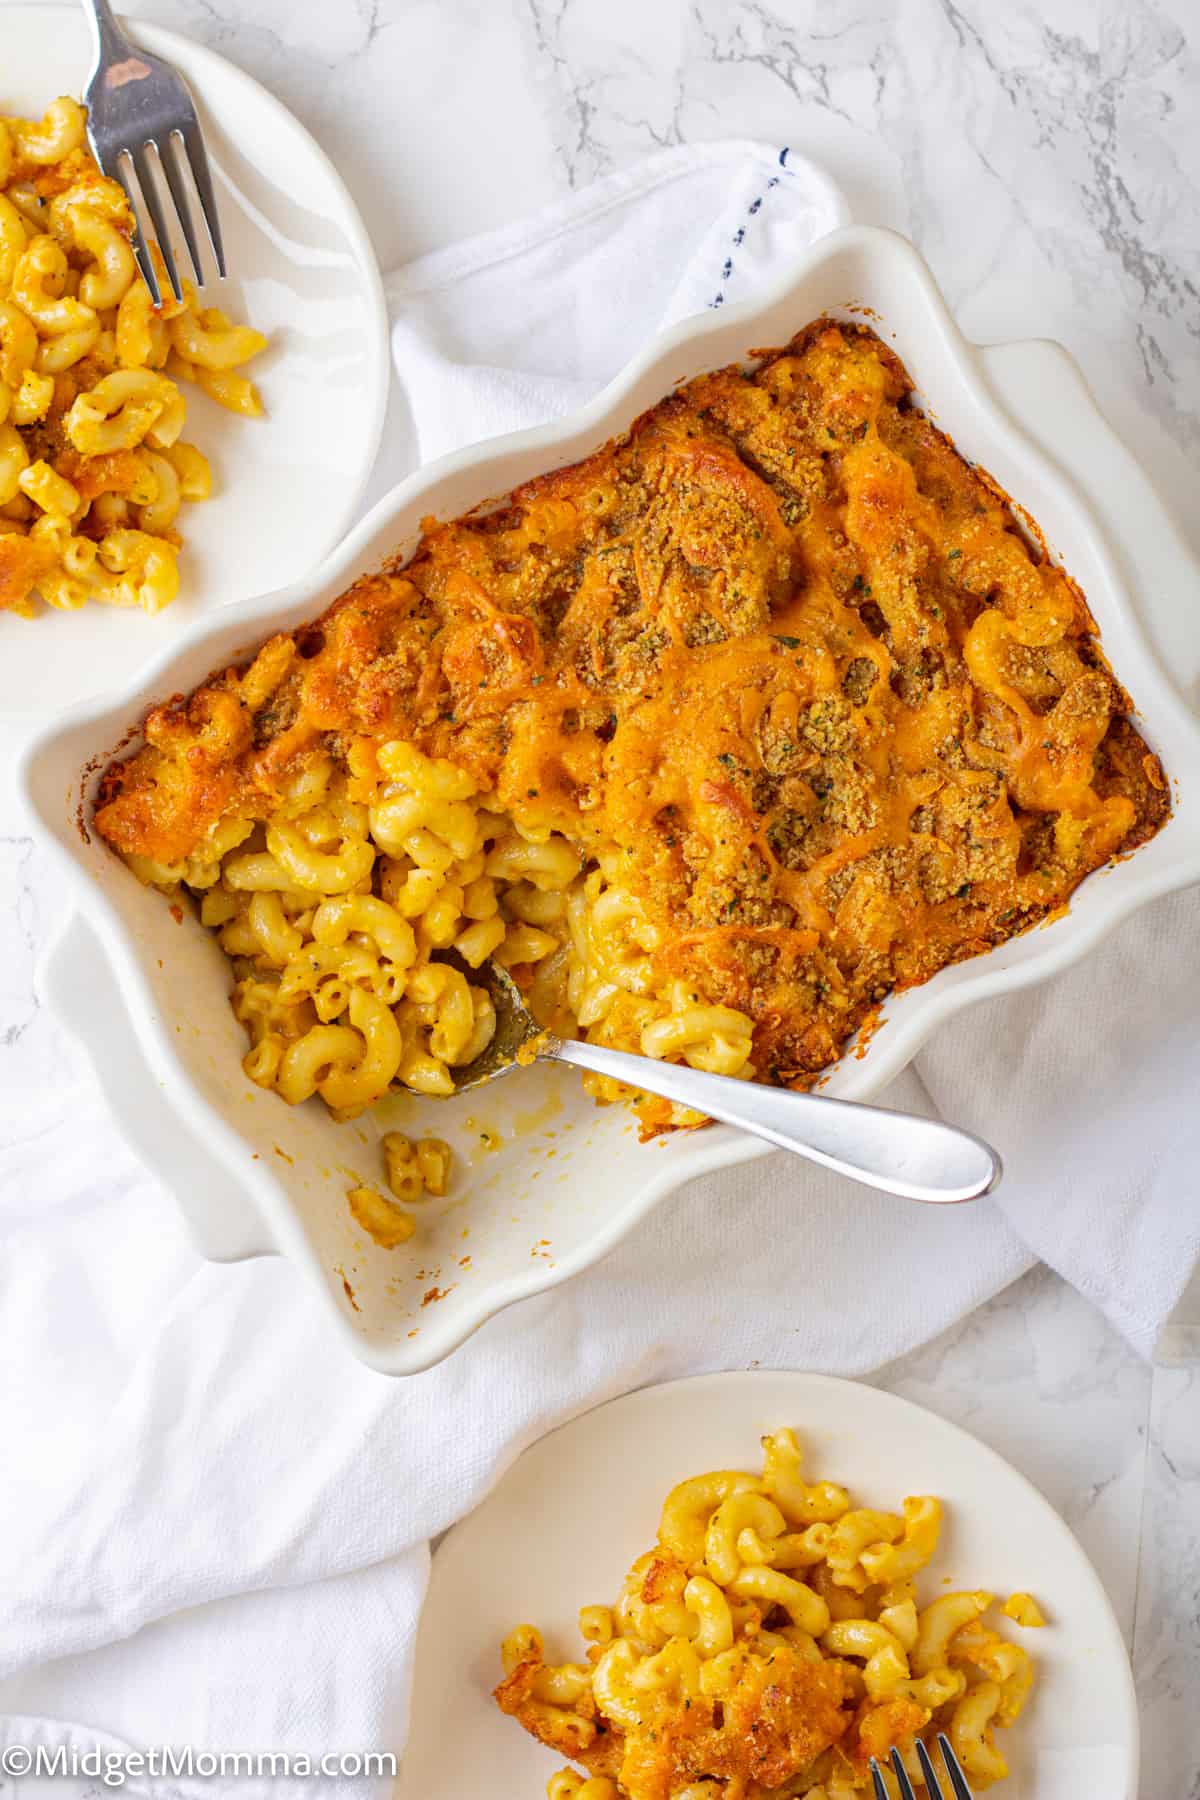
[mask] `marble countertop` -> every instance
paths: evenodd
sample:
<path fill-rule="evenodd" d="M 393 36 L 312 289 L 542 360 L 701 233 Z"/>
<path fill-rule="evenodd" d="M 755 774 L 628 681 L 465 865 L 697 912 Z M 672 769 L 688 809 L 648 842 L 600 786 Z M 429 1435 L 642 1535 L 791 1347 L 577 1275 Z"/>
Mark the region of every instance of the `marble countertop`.
<path fill-rule="evenodd" d="M 511 218 L 665 144 L 739 136 L 786 142 L 822 163 L 842 186 L 857 218 L 907 231 L 926 255 L 967 333 L 981 341 L 1026 336 L 1057 337 L 1076 354 L 1107 413 L 1162 489 L 1200 552 L 1200 517 L 1194 503 L 1200 455 L 1200 24 L 1193 0 L 940 0 L 828 0 L 470 0 L 127 0 L 124 10 L 184 31 L 241 64 L 290 106 L 332 154 L 362 207 L 384 268 Z M 1200 1800 L 1200 1365 L 1143 1365 L 1088 1303 L 1047 1270 L 1038 1268 L 954 1331 L 881 1374 L 881 1383 L 963 1423 L 1025 1471 L 1063 1512 L 1102 1574 L 1133 1654 L 1144 1722 L 1142 1800 Z M 23 875 L 32 847 L 10 840 L 0 866 L 0 1086 L 5 1055 L 33 1056 L 52 1076 L 72 1054 L 32 1003 L 29 960 L 54 924 Z"/>

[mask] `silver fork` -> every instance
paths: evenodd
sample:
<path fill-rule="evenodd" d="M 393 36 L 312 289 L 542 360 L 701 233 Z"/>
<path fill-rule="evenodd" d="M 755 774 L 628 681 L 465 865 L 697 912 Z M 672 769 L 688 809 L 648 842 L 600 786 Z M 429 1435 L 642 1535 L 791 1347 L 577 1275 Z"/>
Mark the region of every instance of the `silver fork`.
<path fill-rule="evenodd" d="M 955 1800 L 974 1800 L 958 1758 L 947 1736 L 940 1732 L 938 1741 Z M 943 1789 L 925 1744 L 918 1738 L 915 1746 L 929 1800 L 944 1800 Z M 916 1800 L 913 1786 L 897 1750 L 893 1748 L 890 1761 L 899 1786 L 901 1800 Z M 869 1765 L 873 1780 L 876 1800 L 891 1800 L 879 1762 L 873 1757 Z"/>
<path fill-rule="evenodd" d="M 192 98 L 180 75 L 167 63 L 136 46 L 119 27 L 107 0 L 82 0 L 93 29 L 96 55 L 84 97 L 88 112 L 88 139 L 103 174 L 120 182 L 130 202 L 136 225 L 133 250 L 156 308 L 162 299 L 158 273 L 149 247 L 154 236 L 176 301 L 183 299 L 166 216 L 154 177 L 154 163 L 161 169 L 188 251 L 198 287 L 205 285 L 192 212 L 184 180 L 185 165 L 190 172 L 218 272 L 224 279 L 226 268 L 216 203 L 203 137 Z"/>

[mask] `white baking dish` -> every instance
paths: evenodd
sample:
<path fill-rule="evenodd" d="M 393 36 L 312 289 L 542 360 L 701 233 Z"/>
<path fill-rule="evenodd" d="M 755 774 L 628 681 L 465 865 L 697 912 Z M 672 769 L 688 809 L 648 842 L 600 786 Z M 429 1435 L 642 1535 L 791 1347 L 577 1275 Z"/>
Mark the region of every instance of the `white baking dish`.
<path fill-rule="evenodd" d="M 1136 906 L 1200 878 L 1200 727 L 1165 671 L 1194 624 L 1198 571 L 1138 468 L 1099 416 L 1071 360 L 1054 344 L 1031 343 L 981 350 L 962 340 L 922 260 L 902 238 L 854 227 L 826 238 L 798 262 L 790 278 L 753 307 L 703 314 L 650 345 L 596 401 L 570 419 L 467 449 L 424 469 L 391 492 L 312 578 L 246 604 L 234 622 L 203 623 L 122 692 L 72 711 L 29 749 L 21 776 L 26 799 L 82 914 L 51 953 L 42 975 L 47 1000 L 82 1041 L 135 1149 L 178 1198 L 203 1253 L 225 1260 L 273 1251 L 294 1258 L 324 1290 L 335 1327 L 358 1356 L 383 1372 L 414 1373 L 441 1358 L 495 1311 L 593 1264 L 659 1200 L 686 1179 L 766 1149 L 723 1128 L 640 1145 L 623 1108 L 594 1109 L 568 1070 L 538 1067 L 460 1101 L 388 1101 L 385 1116 L 337 1126 L 319 1101 L 294 1110 L 241 1075 L 244 1037 L 228 1006 L 228 965 L 213 939 L 191 917 L 177 923 L 160 895 L 144 890 L 98 840 L 83 833 L 94 777 L 80 785 L 83 764 L 97 771 L 152 700 L 186 689 L 263 637 L 316 615 L 358 575 L 415 542 L 421 515 L 452 516 L 596 448 L 687 376 L 745 357 L 748 347 L 780 344 L 816 315 L 868 308 L 871 322 L 898 351 L 939 424 L 1024 505 L 1087 594 L 1112 663 L 1143 714 L 1142 727 L 1172 776 L 1174 815 L 1153 842 L 1083 884 L 1066 916 L 891 1000 L 864 1053 L 841 1061 L 824 1091 L 852 1099 L 873 1095 L 905 1065 L 936 1025 L 969 1003 L 1042 979 L 1073 962 Z M 343 1196 L 354 1180 L 378 1181 L 378 1133 L 397 1125 L 447 1135 L 463 1153 L 454 1197 L 423 1208 L 421 1233 L 401 1250 L 380 1251 L 354 1226 Z M 494 1129 L 504 1141 L 493 1151 L 482 1140 Z"/>

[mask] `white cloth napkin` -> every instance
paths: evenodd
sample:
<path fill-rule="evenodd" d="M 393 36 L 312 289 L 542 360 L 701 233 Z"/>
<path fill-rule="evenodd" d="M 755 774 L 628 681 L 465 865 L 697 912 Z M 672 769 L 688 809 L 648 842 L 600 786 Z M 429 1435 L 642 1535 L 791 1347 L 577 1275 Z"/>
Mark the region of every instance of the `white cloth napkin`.
<path fill-rule="evenodd" d="M 1010 1174 L 997 1202 L 941 1211 L 871 1194 L 778 1157 L 691 1184 L 594 1271 L 503 1315 L 439 1368 L 404 1383 L 373 1375 L 341 1354 L 302 1280 L 277 1259 L 217 1268 L 194 1257 L 169 1200 L 130 1159 L 83 1072 L 64 1070 L 57 1040 L 33 1021 L 21 1059 L 9 1058 L 7 1102 L 24 1123 L 0 1176 L 0 1415 L 5 1447 L 0 1503 L 0 1745 L 107 1741 L 301 1752 L 398 1748 L 403 1740 L 410 1655 L 431 1538 L 468 1510 L 525 1445 L 579 1410 L 644 1382 L 752 1363 L 865 1373 L 940 1332 L 1043 1256 L 1092 1298 L 1148 1354 L 1200 1251 L 1194 1177 L 1200 1134 L 1185 1098 L 1200 1077 L 1196 899 L 1163 902 L 1057 984 L 977 1011 L 945 1030 L 887 1098 L 911 1109 L 935 1104 L 1004 1145 Z M 845 214 L 824 178 L 788 154 L 740 144 L 668 152 L 527 224 L 403 269 L 391 281 L 398 380 L 377 492 L 421 457 L 564 410 L 600 386 L 658 324 L 751 291 Z M 11 937 L 0 970 L 14 1009 L 23 1007 L 30 938 L 40 937 L 36 875 L 23 875 L 0 925 Z M 129 1782 L 127 1793 L 200 1800 L 212 1782 Z M 312 1782 L 230 1785 L 242 1800 L 314 1793 Z M 364 1800 L 388 1785 L 350 1780 L 329 1791 Z"/>

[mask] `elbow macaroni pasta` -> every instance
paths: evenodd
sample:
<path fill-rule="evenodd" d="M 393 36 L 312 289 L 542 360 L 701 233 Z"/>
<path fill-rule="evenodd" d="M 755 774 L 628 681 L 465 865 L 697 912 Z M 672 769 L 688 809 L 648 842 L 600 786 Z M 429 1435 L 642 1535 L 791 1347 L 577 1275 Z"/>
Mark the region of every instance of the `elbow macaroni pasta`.
<path fill-rule="evenodd" d="M 211 470 L 200 449 L 182 440 L 186 409 L 176 378 L 192 380 L 230 409 L 252 417 L 262 413 L 257 391 L 237 370 L 266 346 L 261 334 L 200 306 L 195 288 L 185 282 L 182 306 L 169 297 L 155 310 L 131 252 L 133 219 L 120 183 L 103 178 L 86 145 L 84 108 L 60 97 L 38 122 L 0 116 L 0 609 L 32 618 L 38 603 L 73 611 L 89 601 L 155 613 L 175 599 L 179 588 L 177 518 L 181 503 L 202 500 L 212 492 Z"/>
<path fill-rule="evenodd" d="M 916 1791 L 925 1793 L 915 1744 L 947 1732 L 973 1785 L 980 1790 L 1008 1773 L 995 1733 L 1013 1724 L 1028 1700 L 1035 1669 L 1028 1652 L 981 1621 L 994 1603 L 988 1592 L 948 1593 L 921 1607 L 914 1580 L 936 1553 L 942 1508 L 932 1496 L 909 1497 L 900 1515 L 853 1506 L 843 1487 L 805 1481 L 796 1435 L 785 1429 L 765 1437 L 762 1474 L 716 1471 L 682 1481 L 664 1501 L 656 1546 L 634 1563 L 615 1608 L 588 1605 L 579 1613 L 586 1663 L 548 1663 L 540 1632 L 522 1624 L 504 1641 L 497 1704 L 536 1737 L 583 1768 L 563 1768 L 548 1781 L 547 1800 L 848 1800 L 873 1791 L 870 1763 L 898 1751 Z M 1003 1610 L 1036 1623 L 1042 1617 L 1029 1594 L 1017 1594 Z M 783 1567 L 802 1567 L 805 1580 L 782 1572 Z"/>
<path fill-rule="evenodd" d="M 387 1184 L 395 1200 L 391 1200 L 374 1189 L 361 1186 L 348 1190 L 347 1196 L 352 1216 L 380 1247 L 390 1249 L 408 1240 L 415 1233 L 416 1221 L 397 1201 L 410 1204 L 431 1196 L 444 1197 L 448 1188 L 453 1157 L 450 1146 L 443 1140 L 431 1137 L 422 1138 L 414 1144 L 401 1132 L 389 1132 L 381 1139 Z"/>
<path fill-rule="evenodd" d="M 496 1026 L 491 999 L 470 973 L 491 956 L 515 975 L 542 1023 L 730 1074 L 751 1075 L 751 1020 L 731 1007 L 703 1005 L 679 980 L 653 984 L 629 952 L 638 905 L 605 877 L 611 854 L 588 873 L 581 852 L 559 833 L 524 824 L 496 809 L 468 772 L 405 741 L 358 738 L 341 767 L 326 757 L 289 782 L 267 818 L 226 818 L 201 849 L 173 864 L 132 858 L 136 874 L 168 891 L 183 883 L 234 964 L 233 1008 L 251 1038 L 243 1068 L 251 1080 L 297 1105 L 318 1094 L 339 1119 L 353 1119 L 393 1088 L 435 1098 L 453 1094 L 455 1074 L 486 1050 Z M 246 705 L 266 706 L 290 664 L 272 642 L 238 681 Z M 445 1191 L 436 1140 L 425 1139 L 415 1152 L 419 1193 Z M 384 1143 L 390 1186 L 404 1200 L 416 1197 L 398 1171 L 406 1140 L 393 1133 Z M 585 1023 L 571 1013 L 571 998 L 586 992 Z M 238 706 L 216 710 L 236 729 Z M 746 1514 L 743 1524 L 763 1526 L 761 1511 Z"/>
<path fill-rule="evenodd" d="M 539 1023 L 558 1033 L 794 1090 L 812 1087 L 891 994 L 1057 915 L 1095 868 L 1153 835 L 1171 810 L 1168 780 L 1131 719 L 1129 698 L 1108 672 L 1080 589 L 1018 526 L 1008 500 L 911 402 L 911 380 L 870 328 L 823 319 L 804 327 L 783 350 L 695 377 L 585 460 L 522 484 L 501 505 L 425 522 L 412 554 L 365 574 L 295 634 L 280 635 L 252 665 L 215 671 L 189 697 L 154 707 L 143 746 L 105 772 L 98 834 L 142 870 L 205 869 L 220 895 L 225 948 L 272 962 L 243 970 L 257 1078 L 291 1087 L 292 1065 L 346 1111 L 392 1066 L 395 1038 L 368 1063 L 348 1015 L 348 987 L 367 988 L 396 1014 L 398 1054 L 390 1084 L 433 1097 L 444 1095 L 492 1028 L 477 970 L 493 958 L 522 988 Z M 229 362 L 245 340 L 213 311 L 158 320 L 126 295 L 112 334 L 147 386 L 107 370 L 79 425 L 119 441 L 159 401 L 155 382 L 187 373 L 239 405 Z M 137 496 L 100 495 L 104 528 L 167 531 L 176 506 L 204 485 L 162 412 L 135 450 Z M 0 314 L 0 354 L 24 414 L 43 404 L 27 336 L 53 347 L 77 322 L 52 310 L 77 291 L 39 288 L 61 337 L 39 339 L 28 316 Z M 364 898 L 412 930 L 415 952 L 391 952 L 363 915 L 341 941 L 313 916 L 321 903 Z M 765 1561 L 771 1539 L 747 1525 L 755 1566 L 803 1570 L 813 1545 L 794 1540 L 839 1515 L 819 1493 Z M 38 525 L 18 549 L 55 560 L 65 593 L 96 577 L 88 546 Z M 832 1618 L 870 1583 L 854 1557 L 816 1562 Z M 20 429 L 0 420 L 0 494 L 29 509 Z M 920 1528 L 898 1516 L 894 1536 L 876 1539 L 894 1580 L 920 1553 Z M 665 1101 L 636 1100 L 644 1134 L 703 1121 Z M 92 223 L 88 273 L 107 281 L 106 238 Z M 352 1034 L 318 1039 L 285 1062 L 291 1040 L 320 1025 Z M 601 1102 L 629 1097 L 616 1083 L 588 1075 L 584 1086 Z M 18 210 L 0 221 L 18 257 L 26 230 Z M 248 896 L 276 893 L 283 922 Z"/>

